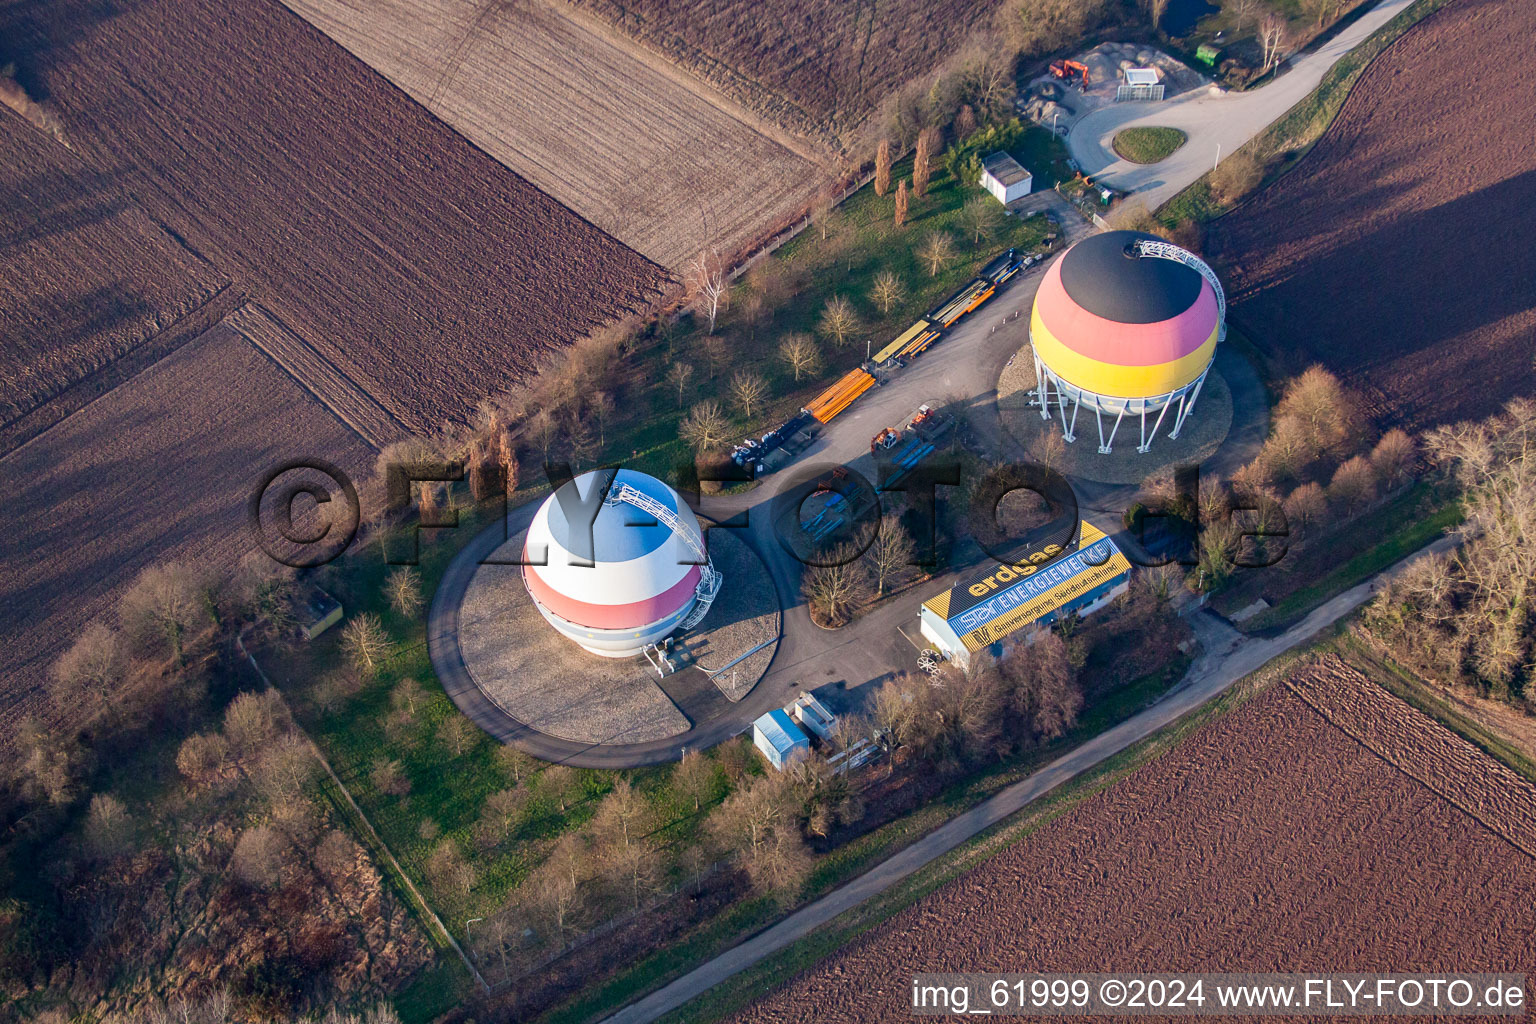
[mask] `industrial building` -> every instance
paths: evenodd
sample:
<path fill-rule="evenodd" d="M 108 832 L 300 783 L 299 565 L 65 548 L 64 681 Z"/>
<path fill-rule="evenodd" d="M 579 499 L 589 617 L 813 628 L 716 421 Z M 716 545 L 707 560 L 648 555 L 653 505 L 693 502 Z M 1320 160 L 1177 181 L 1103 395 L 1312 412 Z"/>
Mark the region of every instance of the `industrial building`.
<path fill-rule="evenodd" d="M 1006 152 L 998 152 L 984 158 L 980 182 L 982 187 L 1006 206 L 1030 194 L 1032 187 L 1032 174 Z"/>
<path fill-rule="evenodd" d="M 538 610 L 552 626 L 587 650 L 606 657 L 633 656 L 680 629 L 690 628 L 703 618 L 721 585 L 721 576 L 709 562 L 697 518 L 680 496 L 661 480 L 630 470 L 588 472 L 565 483 L 541 505 L 527 531 L 523 556 L 523 581 Z"/>
<path fill-rule="evenodd" d="M 755 745 L 772 767 L 781 771 L 810 754 L 810 739 L 785 709 L 774 709 L 757 719 L 753 726 L 753 740 Z"/>
<path fill-rule="evenodd" d="M 1109 454 L 1122 428 L 1136 432 L 1139 452 L 1147 452 L 1167 420 L 1170 439 L 1176 439 L 1194 410 L 1218 343 L 1225 338 L 1225 295 L 1213 271 L 1196 255 L 1147 233 L 1111 230 L 1076 242 L 1048 269 L 1037 292 L 1029 332 L 1037 377 L 1036 400 L 1043 420 L 1059 415 L 1065 441 L 1075 442 L 1082 413 L 1093 417 L 1101 453 Z"/>
<path fill-rule="evenodd" d="M 1132 566 L 1114 542 L 1093 524 L 1082 521 L 1074 542 L 1065 546 L 1052 544 L 1014 564 L 990 563 L 960 578 L 948 589 L 923 603 L 919 612 L 919 631 L 945 659 L 966 667 L 973 653 L 993 647 L 1009 636 L 1034 625 L 1048 625 L 1068 613 L 1091 614 L 1127 589 Z"/>

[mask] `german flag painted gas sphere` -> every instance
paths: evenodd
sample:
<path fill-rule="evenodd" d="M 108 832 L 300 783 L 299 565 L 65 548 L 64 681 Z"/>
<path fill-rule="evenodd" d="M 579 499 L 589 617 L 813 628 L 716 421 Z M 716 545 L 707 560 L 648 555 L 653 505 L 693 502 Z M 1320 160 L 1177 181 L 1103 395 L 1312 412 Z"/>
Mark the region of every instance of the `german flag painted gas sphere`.
<path fill-rule="evenodd" d="M 1143 452 L 1164 425 L 1175 439 L 1193 408 L 1224 331 L 1225 298 L 1215 274 L 1197 256 L 1147 233 L 1116 231 L 1094 235 L 1073 245 L 1049 267 L 1037 292 L 1029 328 L 1044 418 L 1059 417 L 1068 442 L 1085 428 L 1098 428 L 1100 450 L 1107 453 L 1129 430 Z"/>

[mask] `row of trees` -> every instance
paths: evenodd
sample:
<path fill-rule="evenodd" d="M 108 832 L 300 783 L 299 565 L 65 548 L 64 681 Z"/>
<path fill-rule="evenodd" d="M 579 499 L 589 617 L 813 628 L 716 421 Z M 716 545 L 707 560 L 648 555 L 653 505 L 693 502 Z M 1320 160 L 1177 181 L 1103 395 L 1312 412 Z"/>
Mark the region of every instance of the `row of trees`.
<path fill-rule="evenodd" d="M 1463 684 L 1536 713 L 1536 609 L 1531 598 L 1536 579 L 1536 420 L 1536 402 L 1523 398 L 1509 401 L 1501 413 L 1483 422 L 1465 422 L 1435 429 L 1425 436 L 1424 446 L 1429 459 L 1460 491 L 1465 512 L 1464 545 L 1453 554 L 1420 558 L 1378 595 L 1365 616 L 1368 630 L 1385 643 L 1393 656 L 1443 684 Z"/>

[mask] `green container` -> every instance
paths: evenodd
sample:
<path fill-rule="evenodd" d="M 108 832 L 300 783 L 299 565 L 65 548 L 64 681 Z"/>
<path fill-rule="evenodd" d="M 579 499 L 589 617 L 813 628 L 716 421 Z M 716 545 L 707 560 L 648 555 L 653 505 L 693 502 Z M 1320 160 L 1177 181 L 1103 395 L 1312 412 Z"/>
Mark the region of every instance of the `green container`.
<path fill-rule="evenodd" d="M 1221 57 L 1222 50 L 1208 43 L 1202 44 L 1198 47 L 1195 55 L 1197 60 L 1209 66 L 1214 67 Z"/>

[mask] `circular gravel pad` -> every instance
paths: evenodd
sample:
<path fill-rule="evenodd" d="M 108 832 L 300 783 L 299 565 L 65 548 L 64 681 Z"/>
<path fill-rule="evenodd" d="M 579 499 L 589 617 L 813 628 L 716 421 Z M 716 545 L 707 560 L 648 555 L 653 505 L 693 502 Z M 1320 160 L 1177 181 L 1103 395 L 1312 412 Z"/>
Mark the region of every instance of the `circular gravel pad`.
<path fill-rule="evenodd" d="M 590 654 L 557 632 L 540 615 L 523 585 L 519 566 L 489 563 L 514 560 L 523 551 L 524 531 L 517 531 L 476 570 L 459 608 L 458 642 L 463 661 L 476 686 L 505 713 L 531 728 L 557 738 L 591 744 L 637 743 L 686 734 L 693 724 L 668 695 L 667 686 L 695 673 L 680 672 L 660 681 L 644 657 L 613 659 Z M 726 579 L 704 622 L 682 639 L 674 659 L 681 668 L 718 669 L 760 644 L 767 645 L 713 679 L 721 694 L 733 701 L 745 696 L 766 672 L 777 646 L 781 621 L 776 592 L 764 564 L 752 549 L 726 529 L 708 533 L 711 559 Z M 685 707 L 693 707 L 693 697 L 679 697 Z"/>
<path fill-rule="evenodd" d="M 459 610 L 458 639 L 463 661 L 476 685 L 507 714 L 532 728 L 558 738 L 589 743 L 630 743 L 667 738 L 688 731 L 690 723 L 658 685 L 657 677 L 644 658 L 607 658 L 594 656 L 557 632 L 540 614 L 526 591 L 518 565 L 483 564 L 476 570 Z M 523 549 L 525 531 L 518 531 L 491 555 L 490 561 L 516 559 Z"/>

